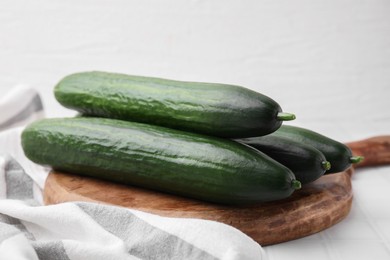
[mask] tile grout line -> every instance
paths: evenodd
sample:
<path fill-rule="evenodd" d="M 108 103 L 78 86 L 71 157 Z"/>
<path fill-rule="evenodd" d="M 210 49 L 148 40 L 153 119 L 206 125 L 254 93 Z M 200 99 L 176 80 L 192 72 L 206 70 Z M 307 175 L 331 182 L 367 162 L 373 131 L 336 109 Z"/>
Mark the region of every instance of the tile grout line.
<path fill-rule="evenodd" d="M 368 224 L 376 233 L 379 236 L 380 240 L 384 245 L 387 250 L 389 255 L 390 255 L 390 242 L 384 234 L 382 233 L 380 228 L 372 220 L 374 219 L 370 214 L 364 207 L 360 202 L 361 201 L 356 200 L 355 203 L 357 203 L 364 217 Z"/>
<path fill-rule="evenodd" d="M 338 251 L 336 253 L 336 250 L 332 250 L 332 248 L 335 248 L 332 245 L 334 241 L 333 241 L 328 233 L 328 231 L 327 229 L 320 233 L 320 237 L 324 242 L 325 248 L 327 252 L 330 257 L 330 260 L 342 260 L 342 259 Z"/>

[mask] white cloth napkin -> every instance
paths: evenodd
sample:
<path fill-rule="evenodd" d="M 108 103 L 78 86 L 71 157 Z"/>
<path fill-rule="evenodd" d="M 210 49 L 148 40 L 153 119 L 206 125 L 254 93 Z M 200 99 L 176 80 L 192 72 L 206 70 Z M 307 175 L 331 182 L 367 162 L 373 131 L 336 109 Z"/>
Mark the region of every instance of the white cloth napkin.
<path fill-rule="evenodd" d="M 119 207 L 83 202 L 73 202 L 44 206 L 42 202 L 42 191 L 49 169 L 30 162 L 24 155 L 20 143 L 20 134 L 26 124 L 43 116 L 43 107 L 39 94 L 33 89 L 21 85 L 0 99 L 0 259 L 84 259 L 98 260 L 117 259 L 219 259 L 225 260 L 266 259 L 262 247 L 240 231 L 232 227 L 218 222 L 194 219 L 168 218 Z"/>

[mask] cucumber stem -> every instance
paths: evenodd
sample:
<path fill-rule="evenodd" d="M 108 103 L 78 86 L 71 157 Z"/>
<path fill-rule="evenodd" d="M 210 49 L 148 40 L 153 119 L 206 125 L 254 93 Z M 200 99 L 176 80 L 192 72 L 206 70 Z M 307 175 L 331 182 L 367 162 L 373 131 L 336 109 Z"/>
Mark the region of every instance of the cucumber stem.
<path fill-rule="evenodd" d="M 321 163 L 324 170 L 326 170 L 326 171 L 331 169 L 331 163 L 328 161 L 322 161 Z"/>
<path fill-rule="evenodd" d="M 278 111 L 277 118 L 277 119 L 283 121 L 288 121 L 293 120 L 297 117 L 295 115 L 291 113 L 279 112 Z"/>
<path fill-rule="evenodd" d="M 302 187 L 301 182 L 295 179 L 293 180 L 292 180 L 291 184 L 294 189 L 296 190 L 301 188 Z"/>
<path fill-rule="evenodd" d="M 351 156 L 349 160 L 351 164 L 352 162 L 353 164 L 362 162 L 364 159 L 364 157 L 362 156 L 352 156 L 352 158 Z"/>

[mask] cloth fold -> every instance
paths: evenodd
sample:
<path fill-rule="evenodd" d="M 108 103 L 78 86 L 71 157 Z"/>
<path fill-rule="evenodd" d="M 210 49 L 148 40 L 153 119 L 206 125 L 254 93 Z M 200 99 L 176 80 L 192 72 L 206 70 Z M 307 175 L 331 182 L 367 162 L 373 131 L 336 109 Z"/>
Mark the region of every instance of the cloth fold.
<path fill-rule="evenodd" d="M 206 220 L 164 217 L 126 208 L 87 202 L 71 202 L 45 206 L 42 202 L 42 191 L 46 177 L 50 169 L 34 164 L 24 156 L 20 143 L 20 135 L 25 125 L 44 116 L 43 106 L 39 95 L 34 89 L 24 86 L 18 86 L 0 100 L 0 259 L 84 259 L 203 259 L 239 260 L 252 259 L 265 259 L 264 252 L 260 245 L 240 231 L 230 226 L 220 223 Z"/>

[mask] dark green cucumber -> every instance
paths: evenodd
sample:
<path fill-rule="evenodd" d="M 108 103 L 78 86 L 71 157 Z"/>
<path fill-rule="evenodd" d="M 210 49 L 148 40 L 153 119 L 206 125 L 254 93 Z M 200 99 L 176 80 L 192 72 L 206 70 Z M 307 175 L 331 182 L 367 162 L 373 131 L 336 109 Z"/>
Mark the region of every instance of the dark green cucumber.
<path fill-rule="evenodd" d="M 313 146 L 324 154 L 326 158 L 330 163 L 332 167 L 325 173 L 334 173 L 343 171 L 350 167 L 352 163 L 356 163 L 360 162 L 363 158 L 359 156 L 353 156 L 351 150 L 345 145 L 337 141 L 313 131 L 307 129 L 294 126 L 283 125 L 275 132 L 270 135 L 274 136 L 283 137 L 305 144 Z"/>
<path fill-rule="evenodd" d="M 22 146 L 27 157 L 34 162 L 44 165 L 48 165 L 58 170 L 101 178 L 126 184 L 130 184 L 199 199 L 213 202 L 231 204 L 246 204 L 277 200 L 288 197 L 296 189 L 300 187 L 300 183 L 289 169 L 250 147 L 230 140 L 166 128 L 157 126 L 112 119 L 79 117 L 75 118 L 47 119 L 33 123 L 22 132 Z"/>
<path fill-rule="evenodd" d="M 246 144 L 264 153 L 290 169 L 294 174 L 297 180 L 299 180 L 303 185 L 314 181 L 322 176 L 326 170 L 329 170 L 331 165 L 320 151 L 313 147 L 287 138 L 277 136 L 267 135 L 267 136 L 238 139 L 235 141 Z"/>
<path fill-rule="evenodd" d="M 157 78 L 134 76 L 102 72 L 84 72 L 70 75 L 61 80 L 54 89 L 55 96 L 59 103 L 68 108 L 76 110 L 84 115 L 88 115 L 126 120 L 152 124 L 183 130 L 221 137 L 235 138 L 266 135 L 279 128 L 283 120 L 291 120 L 295 118 L 294 114 L 283 113 L 278 103 L 266 96 L 240 86 L 221 84 L 177 81 Z"/>

